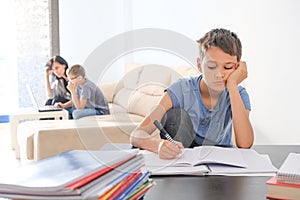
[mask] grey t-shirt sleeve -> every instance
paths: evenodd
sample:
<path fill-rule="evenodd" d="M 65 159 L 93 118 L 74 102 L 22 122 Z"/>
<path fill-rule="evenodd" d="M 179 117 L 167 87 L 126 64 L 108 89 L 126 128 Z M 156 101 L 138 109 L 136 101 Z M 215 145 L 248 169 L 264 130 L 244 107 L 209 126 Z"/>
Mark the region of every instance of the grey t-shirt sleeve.
<path fill-rule="evenodd" d="M 79 96 L 80 99 L 87 99 L 87 102 L 85 108 L 98 108 L 102 110 L 105 114 L 109 113 L 109 108 L 106 100 L 102 92 L 97 86 L 96 84 L 87 79 L 82 88 L 81 90 L 79 86 L 77 86 L 76 91 L 76 92 Z"/>
<path fill-rule="evenodd" d="M 80 95 L 80 99 L 91 99 L 92 92 L 92 88 L 90 87 L 85 86 L 82 90 Z M 95 94 L 95 91 L 94 92 Z"/>

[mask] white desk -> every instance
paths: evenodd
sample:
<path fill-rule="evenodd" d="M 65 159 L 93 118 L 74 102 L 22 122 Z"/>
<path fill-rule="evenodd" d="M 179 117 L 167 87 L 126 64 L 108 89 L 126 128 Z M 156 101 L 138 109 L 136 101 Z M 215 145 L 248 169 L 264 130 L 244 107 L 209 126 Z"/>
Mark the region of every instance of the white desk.
<path fill-rule="evenodd" d="M 38 120 L 42 118 L 53 118 L 56 120 L 67 120 L 68 118 L 68 110 L 56 111 L 42 112 L 38 112 L 38 110 L 34 108 L 22 108 L 10 114 L 10 123 L 11 139 L 11 143 L 12 149 L 16 151 L 15 152 L 16 158 L 20 158 L 19 146 L 17 140 L 17 132 L 18 124 L 23 121 L 34 120 Z"/>

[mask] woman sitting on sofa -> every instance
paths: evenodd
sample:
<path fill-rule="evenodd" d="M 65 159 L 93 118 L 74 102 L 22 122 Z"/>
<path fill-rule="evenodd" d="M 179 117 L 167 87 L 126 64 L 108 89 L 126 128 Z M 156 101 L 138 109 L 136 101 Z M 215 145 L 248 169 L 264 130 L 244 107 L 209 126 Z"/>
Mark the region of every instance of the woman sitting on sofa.
<path fill-rule="evenodd" d="M 107 101 L 102 92 L 96 84 L 86 78 L 84 68 L 80 65 L 74 65 L 66 71 L 69 79 L 69 82 L 67 87 L 71 94 L 72 101 L 65 104 L 59 104 L 60 107 L 67 107 L 73 105 L 74 109 L 70 111 L 72 115 L 73 119 L 78 119 L 86 116 L 97 115 L 102 115 L 109 114 L 109 109 Z"/>
<path fill-rule="evenodd" d="M 71 96 L 70 93 L 67 88 L 68 81 L 68 77 L 67 76 L 66 71 L 68 68 L 68 64 L 66 60 L 60 56 L 58 54 L 47 61 L 45 68 L 45 79 L 46 91 L 48 98 L 48 99 L 45 104 L 46 105 L 55 105 L 55 103 L 62 102 L 60 103 L 65 103 L 71 100 Z"/>
<path fill-rule="evenodd" d="M 46 91 L 48 98 L 48 99 L 45 104 L 46 105 L 53 105 L 57 106 L 65 104 L 70 106 L 65 106 L 64 109 L 68 110 L 70 114 L 72 110 L 71 95 L 67 87 L 69 79 L 68 78 L 66 72 L 68 68 L 68 64 L 66 60 L 62 57 L 58 55 L 57 55 L 51 58 L 46 64 L 45 69 L 45 75 L 46 75 L 45 79 Z M 69 113 L 69 118 L 72 119 L 72 117 Z M 49 118 L 44 118 L 47 119 L 51 119 Z"/>

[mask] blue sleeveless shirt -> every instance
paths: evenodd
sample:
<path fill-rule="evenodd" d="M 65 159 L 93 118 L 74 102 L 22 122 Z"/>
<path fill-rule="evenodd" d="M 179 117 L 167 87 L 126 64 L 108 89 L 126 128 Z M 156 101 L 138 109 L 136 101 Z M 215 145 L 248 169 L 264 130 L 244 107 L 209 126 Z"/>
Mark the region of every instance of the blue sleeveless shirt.
<path fill-rule="evenodd" d="M 215 108 L 211 110 L 204 105 L 200 91 L 199 85 L 202 78 L 202 74 L 197 77 L 183 78 L 178 80 L 170 86 L 164 90 L 169 93 L 173 104 L 173 108 L 181 108 L 188 112 L 192 122 L 194 130 L 199 136 L 210 139 L 217 142 L 218 145 L 232 145 L 231 136 L 232 138 L 232 114 L 229 93 L 227 89 L 223 91 L 217 104 Z M 246 110 L 251 110 L 249 96 L 245 88 L 241 86 L 237 86 Z"/>

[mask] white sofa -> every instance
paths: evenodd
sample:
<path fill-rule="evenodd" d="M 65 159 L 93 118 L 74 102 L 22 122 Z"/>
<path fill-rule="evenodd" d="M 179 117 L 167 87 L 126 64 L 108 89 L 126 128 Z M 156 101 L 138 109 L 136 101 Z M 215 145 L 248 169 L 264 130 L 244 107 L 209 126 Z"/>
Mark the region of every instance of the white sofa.
<path fill-rule="evenodd" d="M 100 149 L 104 144 L 111 143 L 129 143 L 130 134 L 158 102 L 163 94 L 165 88 L 181 77 L 194 76 L 200 74 L 196 68 L 183 66 L 177 67 L 168 67 L 152 64 L 150 65 L 127 65 L 124 77 L 118 83 L 102 84 L 99 86 L 109 102 L 111 114 L 109 115 L 84 117 L 78 120 L 40 120 L 23 122 L 19 125 L 17 136 L 20 147 L 20 157 L 22 161 L 37 160 L 51 156 L 61 152 L 73 149 L 86 149 L 93 150 Z"/>

